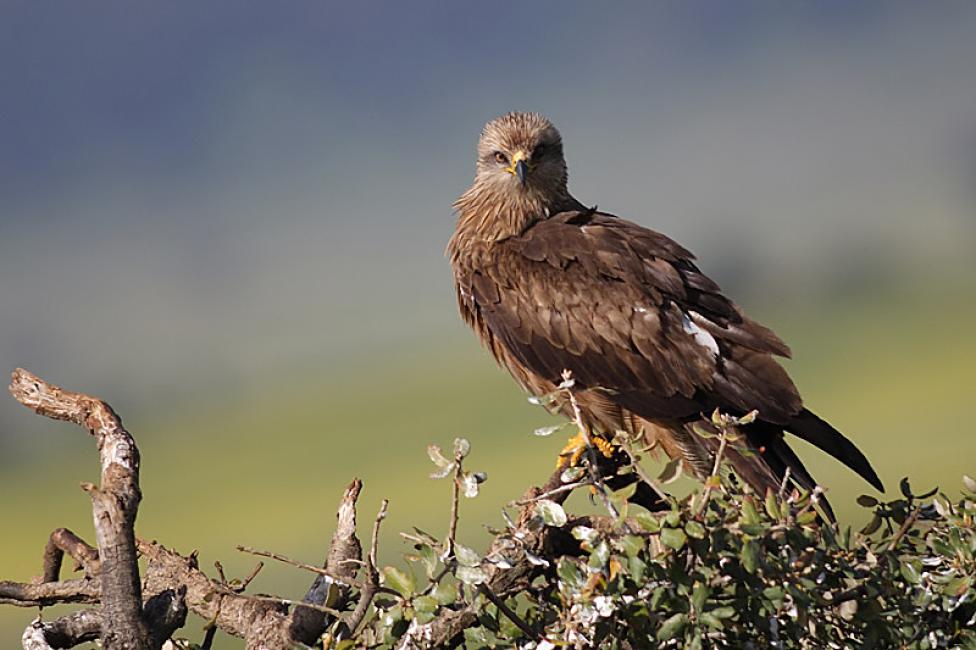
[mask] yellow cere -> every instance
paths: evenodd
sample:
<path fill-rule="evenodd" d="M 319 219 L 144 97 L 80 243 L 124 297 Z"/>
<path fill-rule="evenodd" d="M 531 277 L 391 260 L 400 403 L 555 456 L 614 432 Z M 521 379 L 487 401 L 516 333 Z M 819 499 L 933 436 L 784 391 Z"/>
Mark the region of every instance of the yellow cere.
<path fill-rule="evenodd" d="M 523 151 L 519 150 L 513 156 L 511 160 L 511 165 L 505 170 L 509 173 L 514 175 L 516 173 L 515 168 L 516 164 L 520 161 L 524 161 L 528 158 L 527 154 Z"/>

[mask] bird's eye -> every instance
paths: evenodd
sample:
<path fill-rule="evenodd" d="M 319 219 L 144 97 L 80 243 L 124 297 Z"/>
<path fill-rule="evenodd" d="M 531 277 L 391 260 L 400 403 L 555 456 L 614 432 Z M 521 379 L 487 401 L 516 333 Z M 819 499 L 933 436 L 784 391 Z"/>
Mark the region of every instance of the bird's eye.
<path fill-rule="evenodd" d="M 508 157 L 504 153 L 500 151 L 496 151 L 494 154 L 494 160 L 500 164 L 508 164 Z"/>
<path fill-rule="evenodd" d="M 545 155 L 547 149 L 544 144 L 538 144 L 533 151 L 532 156 L 533 159 L 537 159 Z"/>

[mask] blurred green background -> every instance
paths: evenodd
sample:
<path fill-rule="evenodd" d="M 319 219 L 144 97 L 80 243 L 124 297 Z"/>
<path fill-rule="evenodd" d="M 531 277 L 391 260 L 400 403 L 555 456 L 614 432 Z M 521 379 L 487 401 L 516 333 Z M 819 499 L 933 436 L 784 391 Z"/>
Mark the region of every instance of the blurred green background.
<path fill-rule="evenodd" d="M 810 406 L 859 443 L 891 490 L 907 474 L 918 488 L 955 489 L 963 472 L 976 473 L 976 442 L 971 423 L 976 312 L 976 6 L 969 3 L 783 4 L 700 2 L 603 6 L 561 3 L 297 3 L 249 6 L 181 1 L 151 5 L 0 2 L 0 368 L 26 367 L 55 382 L 104 397 L 120 412 L 142 448 L 144 497 L 138 532 L 242 574 L 253 565 L 234 545 L 269 548 L 314 563 L 322 560 L 341 490 L 356 475 L 366 482 L 360 518 L 365 533 L 381 497 L 392 500 L 381 546 L 385 563 L 406 549 L 396 534 L 414 524 L 441 535 L 448 524 L 449 485 L 429 480 L 425 446 L 464 435 L 473 443 L 472 467 L 490 475 L 480 498 L 463 502 L 461 540 L 477 547 L 503 504 L 546 476 L 564 439 L 534 437 L 531 430 L 550 421 L 479 348 L 456 316 L 444 247 L 453 225 L 450 203 L 471 182 L 474 145 L 483 122 L 512 108 L 545 112 L 562 129 L 576 197 L 671 235 L 698 254 L 702 267 L 751 312 L 791 343 L 796 358 L 787 364 Z M 43 545 L 52 528 L 67 526 L 92 541 L 89 503 L 77 483 L 98 478 L 95 445 L 78 429 L 32 416 L 8 398 L 0 402 L 0 578 L 25 580 L 39 573 Z M 846 523 L 863 519 L 852 499 L 870 488 L 835 462 L 796 443 Z M 268 566 L 254 587 L 300 597 L 310 578 L 288 567 Z M 1 607 L 0 644 L 12 648 L 34 611 Z M 193 620 L 185 631 L 198 640 L 201 621 Z"/>

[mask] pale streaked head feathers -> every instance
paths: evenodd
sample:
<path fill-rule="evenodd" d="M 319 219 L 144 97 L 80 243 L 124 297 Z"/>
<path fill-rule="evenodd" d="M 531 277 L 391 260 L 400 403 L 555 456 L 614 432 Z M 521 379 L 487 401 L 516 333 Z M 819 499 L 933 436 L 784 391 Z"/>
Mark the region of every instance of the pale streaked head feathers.
<path fill-rule="evenodd" d="M 570 196 L 567 189 L 567 172 L 560 133 L 547 118 L 540 114 L 528 112 L 511 112 L 494 119 L 485 125 L 478 143 L 475 181 L 472 186 L 455 204 L 462 219 L 477 220 L 475 228 L 483 238 L 502 239 L 520 232 L 531 223 L 547 217 L 555 211 L 574 208 L 577 204 Z"/>

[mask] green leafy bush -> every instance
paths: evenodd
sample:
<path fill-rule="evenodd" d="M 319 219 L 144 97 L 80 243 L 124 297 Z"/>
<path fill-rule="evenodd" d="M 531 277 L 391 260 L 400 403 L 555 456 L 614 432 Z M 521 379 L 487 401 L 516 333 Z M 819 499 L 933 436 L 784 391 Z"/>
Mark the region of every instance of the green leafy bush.
<path fill-rule="evenodd" d="M 418 530 L 404 535 L 415 545 L 404 566 L 383 569 L 384 592 L 374 600 L 375 613 L 355 641 L 341 641 L 336 647 L 418 647 L 462 644 L 468 648 L 976 648 L 976 482 L 965 476 L 961 497 L 954 501 L 940 493 L 914 494 L 907 480 L 901 482 L 901 497 L 885 503 L 864 495 L 857 500 L 875 516 L 861 532 L 824 523 L 816 508 L 819 495 L 785 487 L 780 494 L 755 495 L 732 476 L 718 472 L 699 490 L 683 499 L 668 498 L 664 510 L 652 513 L 626 502 L 634 487 L 609 495 L 607 516 L 573 516 L 560 503 L 570 489 L 528 494 L 515 517 L 505 514 L 505 524 L 485 554 L 455 543 L 452 532 L 444 541 Z M 453 460 L 432 449 L 431 456 L 438 468 L 433 477 L 454 477 L 455 507 L 460 492 L 474 497 L 485 475 L 469 472 L 462 466 L 471 446 L 459 439 Z M 560 476 L 562 483 L 587 482 L 578 469 Z M 657 482 L 669 479 L 676 473 L 671 465 Z"/>

